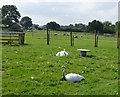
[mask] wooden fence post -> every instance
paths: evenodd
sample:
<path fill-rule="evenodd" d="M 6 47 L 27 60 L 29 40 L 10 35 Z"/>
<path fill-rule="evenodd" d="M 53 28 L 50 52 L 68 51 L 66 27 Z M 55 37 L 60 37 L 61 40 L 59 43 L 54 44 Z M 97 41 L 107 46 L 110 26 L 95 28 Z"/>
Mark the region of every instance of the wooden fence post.
<path fill-rule="evenodd" d="M 120 38 L 119 40 L 120 36 L 120 21 L 119 21 L 117 22 L 116 23 L 115 28 L 116 32 L 117 44 L 117 48 L 120 48 Z"/>
<path fill-rule="evenodd" d="M 98 46 L 98 34 L 99 32 L 98 31 L 96 32 L 97 36 L 96 34 L 97 38 L 97 48 Z"/>
<path fill-rule="evenodd" d="M 70 42 L 71 46 L 74 46 L 74 38 L 71 30 L 70 35 Z"/>
<path fill-rule="evenodd" d="M 119 48 L 120 46 L 120 42 L 119 37 L 120 39 L 119 34 L 119 32 L 117 31 L 116 35 L 117 33 L 116 37 L 117 35 L 117 48 Z"/>
<path fill-rule="evenodd" d="M 50 37 L 49 31 L 47 26 L 47 45 L 49 45 Z"/>
<path fill-rule="evenodd" d="M 98 34 L 97 36 L 97 48 L 98 46 Z"/>
<path fill-rule="evenodd" d="M 98 42 L 97 37 L 97 32 L 98 31 L 94 30 L 95 39 L 95 43 L 94 46 L 97 47 L 97 40 Z"/>
<path fill-rule="evenodd" d="M 10 46 L 12 43 L 11 37 L 12 35 L 10 32 L 10 41 L 9 39 Z"/>
<path fill-rule="evenodd" d="M 120 12 L 119 14 L 120 10 L 120 2 L 118 2 L 118 21 L 116 23 L 115 30 L 116 28 L 117 36 L 117 48 L 120 48 Z"/>
<path fill-rule="evenodd" d="M 21 33 L 20 35 L 19 33 L 19 44 L 24 44 L 24 41 L 25 33 Z"/>
<path fill-rule="evenodd" d="M 74 34 L 73 36 L 73 47 L 74 45 Z"/>

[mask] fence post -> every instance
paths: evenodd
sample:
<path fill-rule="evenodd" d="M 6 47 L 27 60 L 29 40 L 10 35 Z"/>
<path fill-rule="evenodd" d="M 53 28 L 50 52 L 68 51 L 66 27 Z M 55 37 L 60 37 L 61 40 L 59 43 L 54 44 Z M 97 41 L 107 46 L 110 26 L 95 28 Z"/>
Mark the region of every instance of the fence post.
<path fill-rule="evenodd" d="M 11 40 L 12 34 L 10 32 L 10 41 L 9 39 L 10 46 L 12 43 L 12 38 Z"/>
<path fill-rule="evenodd" d="M 98 46 L 98 34 L 97 36 L 97 48 Z"/>
<path fill-rule="evenodd" d="M 94 46 L 97 47 L 98 46 L 97 43 L 98 41 L 97 32 L 98 31 L 94 30 L 95 39 L 95 43 Z"/>
<path fill-rule="evenodd" d="M 115 28 L 116 32 L 117 44 L 117 48 L 120 48 L 120 21 L 116 22 Z"/>
<path fill-rule="evenodd" d="M 72 31 L 70 33 L 70 42 L 71 46 L 74 46 L 74 37 Z"/>
<path fill-rule="evenodd" d="M 119 39 L 119 32 L 117 30 L 117 48 L 119 48 L 119 47 L 120 43 L 119 45 L 120 40 Z"/>
<path fill-rule="evenodd" d="M 19 44 L 24 44 L 24 41 L 25 33 L 20 33 L 19 36 Z"/>
<path fill-rule="evenodd" d="M 49 45 L 50 37 L 49 31 L 47 26 L 47 45 Z"/>
<path fill-rule="evenodd" d="M 73 36 L 73 47 L 74 45 L 74 34 Z"/>
<path fill-rule="evenodd" d="M 99 31 L 97 31 L 97 48 L 98 46 L 98 37 Z"/>

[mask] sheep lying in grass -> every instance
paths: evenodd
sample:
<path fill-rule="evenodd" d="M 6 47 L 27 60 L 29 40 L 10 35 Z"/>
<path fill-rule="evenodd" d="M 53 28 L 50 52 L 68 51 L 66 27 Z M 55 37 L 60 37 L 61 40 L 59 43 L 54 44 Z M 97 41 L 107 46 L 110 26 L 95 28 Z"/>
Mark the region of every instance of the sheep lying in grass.
<path fill-rule="evenodd" d="M 67 56 L 68 54 L 65 50 L 64 48 L 64 50 L 57 53 L 56 56 Z"/>

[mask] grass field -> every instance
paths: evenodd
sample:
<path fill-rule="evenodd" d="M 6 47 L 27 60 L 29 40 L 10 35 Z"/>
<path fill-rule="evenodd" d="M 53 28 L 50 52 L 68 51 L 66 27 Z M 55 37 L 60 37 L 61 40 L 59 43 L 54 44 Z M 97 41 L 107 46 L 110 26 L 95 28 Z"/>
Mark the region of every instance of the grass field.
<path fill-rule="evenodd" d="M 70 47 L 70 40 L 69 36 L 63 36 L 63 32 L 58 32 L 58 36 L 54 36 L 55 32 L 51 33 L 50 45 L 46 45 L 46 35 L 45 31 L 35 31 L 31 32 L 27 32 L 25 40 L 25 45 L 14 46 L 7 45 L 3 45 L 2 48 L 2 71 L 4 71 L 2 74 L 2 91 L 3 95 L 117 95 L 118 93 L 118 50 L 116 47 L 116 40 L 115 36 L 111 37 L 112 36 L 105 36 L 99 35 L 99 47 L 95 48 L 94 45 L 94 36 L 93 34 L 75 33 L 73 34 L 78 36 L 78 38 L 75 38 L 75 42 L 74 47 Z M 68 68 L 67 69 L 66 73 L 70 73 L 72 72 L 77 73 L 85 77 L 85 80 L 77 83 L 59 80 L 62 78 L 62 70 L 61 66 L 64 65 Z M 87 53 L 88 57 L 81 57 L 79 56 L 79 52 L 76 50 L 79 48 L 83 48 L 91 50 L 91 52 Z M 69 54 L 68 56 L 64 57 L 57 57 L 55 56 L 57 52 L 62 50 L 65 49 Z M 35 79 L 31 79 L 31 76 L 35 77 L 33 78 Z"/>

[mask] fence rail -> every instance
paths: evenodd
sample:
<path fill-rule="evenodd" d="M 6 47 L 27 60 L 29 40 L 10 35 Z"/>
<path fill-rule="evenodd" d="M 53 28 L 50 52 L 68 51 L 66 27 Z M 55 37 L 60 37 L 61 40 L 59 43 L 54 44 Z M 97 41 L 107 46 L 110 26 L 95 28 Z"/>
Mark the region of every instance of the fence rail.
<path fill-rule="evenodd" d="M 25 41 L 24 37 L 25 39 L 25 33 L 23 32 L 3 32 L 1 33 L 0 34 L 0 43 L 3 44 L 24 44 L 24 39 Z"/>

